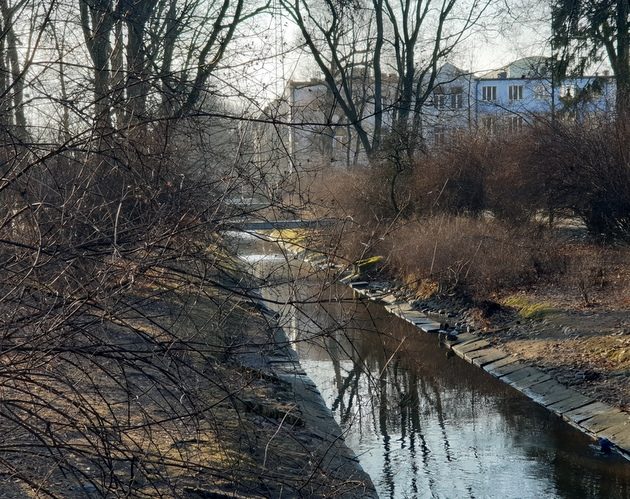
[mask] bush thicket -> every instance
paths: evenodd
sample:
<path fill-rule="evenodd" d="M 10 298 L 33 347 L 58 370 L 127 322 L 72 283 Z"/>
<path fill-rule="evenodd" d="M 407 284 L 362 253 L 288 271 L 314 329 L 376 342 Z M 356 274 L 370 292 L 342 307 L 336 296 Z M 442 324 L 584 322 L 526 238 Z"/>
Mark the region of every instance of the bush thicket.
<path fill-rule="evenodd" d="M 367 171 L 332 172 L 319 183 L 318 198 L 322 205 L 346 217 L 341 253 L 350 259 L 381 253 L 390 268 L 418 287 L 444 291 L 458 290 L 470 294 L 486 295 L 502 289 L 526 286 L 567 274 L 575 274 L 582 257 L 571 258 L 574 253 L 596 255 L 603 251 L 594 246 L 577 250 L 550 228 L 563 228 L 568 221 L 574 235 L 589 234 L 594 242 L 630 241 L 630 165 L 627 148 L 628 126 L 612 123 L 540 123 L 516 136 L 486 136 L 479 134 L 463 134 L 453 138 L 447 146 L 432 150 L 418 158 L 404 181 L 396 183 L 398 210 L 391 206 L 391 169 L 378 164 Z M 348 231 L 348 220 L 352 220 L 352 231 Z"/>

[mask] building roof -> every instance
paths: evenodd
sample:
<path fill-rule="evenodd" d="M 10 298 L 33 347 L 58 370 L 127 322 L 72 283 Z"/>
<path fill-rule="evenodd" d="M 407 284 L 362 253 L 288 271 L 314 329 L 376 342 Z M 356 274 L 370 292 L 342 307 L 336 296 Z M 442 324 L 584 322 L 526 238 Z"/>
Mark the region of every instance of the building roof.
<path fill-rule="evenodd" d="M 545 78 L 549 76 L 550 72 L 550 58 L 542 56 L 532 56 L 515 60 L 507 65 L 500 68 L 481 75 L 479 79 L 504 79 L 527 78 Z"/>

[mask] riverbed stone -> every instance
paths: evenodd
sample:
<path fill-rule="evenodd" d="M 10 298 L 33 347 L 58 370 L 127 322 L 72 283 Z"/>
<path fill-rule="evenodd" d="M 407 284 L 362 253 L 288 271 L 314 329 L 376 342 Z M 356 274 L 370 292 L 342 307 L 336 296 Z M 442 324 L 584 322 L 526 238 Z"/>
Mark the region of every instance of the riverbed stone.
<path fill-rule="evenodd" d="M 567 419 L 576 424 L 580 424 L 584 421 L 596 415 L 612 410 L 611 406 L 602 402 L 594 401 L 592 403 L 574 410 L 568 411 L 562 416 Z"/>
<path fill-rule="evenodd" d="M 580 425 L 586 428 L 594 434 L 598 434 L 618 425 L 628 425 L 630 422 L 630 415 L 616 409 L 613 409 L 599 414 L 581 422 Z"/>
<path fill-rule="evenodd" d="M 486 340 L 481 339 L 481 340 L 472 341 L 459 344 L 453 346 L 453 350 L 457 353 L 461 355 L 490 346 L 490 343 Z"/>
<path fill-rule="evenodd" d="M 414 310 L 410 310 L 408 311 L 404 311 L 403 314 L 403 318 L 409 321 L 413 321 L 415 319 L 427 319 L 426 315 L 418 311 Z"/>
<path fill-rule="evenodd" d="M 477 352 L 469 358 L 476 366 L 481 367 L 507 357 L 508 354 L 497 349 L 493 348 L 489 348 L 482 351 Z"/>
<path fill-rule="evenodd" d="M 410 302 L 406 301 L 403 302 L 398 304 L 398 307 L 399 311 L 405 313 L 418 312 L 412 305 Z"/>
<path fill-rule="evenodd" d="M 437 323 L 429 319 L 425 318 L 413 318 L 407 321 L 416 327 L 421 328 L 423 326 L 435 326 Z"/>
<path fill-rule="evenodd" d="M 512 386 L 531 398 L 537 402 L 543 403 L 537 398 L 535 398 L 528 394 L 527 389 L 533 385 L 550 380 L 550 376 L 545 373 L 539 371 L 538 373 L 520 379 L 516 381 L 509 382 Z"/>
<path fill-rule="evenodd" d="M 548 375 L 537 369 L 532 367 L 527 367 L 503 376 L 501 379 L 515 387 L 521 389 L 531 386 L 533 384 L 551 379 Z"/>
<path fill-rule="evenodd" d="M 510 375 L 518 371 L 530 367 L 525 364 L 519 361 L 517 361 L 512 363 L 493 369 L 493 375 L 497 376 L 497 377 L 501 378 L 507 375 Z"/>
<path fill-rule="evenodd" d="M 602 431 L 599 435 L 609 439 L 613 442 L 620 444 L 626 434 L 630 435 L 630 422 L 626 422 L 618 425 L 613 426 Z"/>
<path fill-rule="evenodd" d="M 349 283 L 349 286 L 354 289 L 360 289 L 367 288 L 367 287 L 369 283 L 366 281 L 355 281 Z"/>
<path fill-rule="evenodd" d="M 559 414 L 563 414 L 570 411 L 574 410 L 587 405 L 595 401 L 592 398 L 585 396 L 574 391 L 575 390 L 567 389 L 573 392 L 571 396 L 564 400 L 559 401 L 551 403 L 547 406 L 550 409 Z"/>
<path fill-rule="evenodd" d="M 398 301 L 398 298 L 393 294 L 389 293 L 380 297 L 380 300 L 389 305 L 393 304 Z"/>
<path fill-rule="evenodd" d="M 426 333 L 432 333 L 439 332 L 440 328 L 440 324 L 432 321 L 432 322 L 425 323 L 419 324 L 414 324 Z"/>
<path fill-rule="evenodd" d="M 574 396 L 575 392 L 562 385 L 552 378 L 551 380 L 539 383 L 531 386 L 525 390 L 525 393 L 537 402 L 545 406 L 560 402 L 569 399 Z"/>
<path fill-rule="evenodd" d="M 463 332 L 458 335 L 458 340 L 457 345 L 460 345 L 467 342 L 474 341 L 480 339 L 478 336 L 468 332 Z"/>
<path fill-rule="evenodd" d="M 510 355 L 507 355 L 503 358 L 495 361 L 484 365 L 483 369 L 492 374 L 495 375 L 495 370 L 499 368 L 513 364 L 518 361 L 516 358 Z"/>
<path fill-rule="evenodd" d="M 630 454 L 630 428 L 626 428 L 619 432 L 615 434 L 612 438 L 613 443 L 628 454 Z"/>

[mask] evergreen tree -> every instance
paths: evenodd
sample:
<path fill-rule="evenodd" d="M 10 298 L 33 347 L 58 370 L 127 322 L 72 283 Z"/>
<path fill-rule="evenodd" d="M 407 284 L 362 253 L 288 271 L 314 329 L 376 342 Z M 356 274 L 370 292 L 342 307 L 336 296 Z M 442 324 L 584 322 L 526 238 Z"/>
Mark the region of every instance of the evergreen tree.
<path fill-rule="evenodd" d="M 609 60 L 616 79 L 617 88 L 616 95 L 618 116 L 625 116 L 630 109 L 630 0 L 552 0 L 552 40 L 557 53 L 558 62 L 557 67 L 560 76 L 564 76 L 570 71 L 583 72 L 588 64 L 601 60 L 606 55 Z"/>

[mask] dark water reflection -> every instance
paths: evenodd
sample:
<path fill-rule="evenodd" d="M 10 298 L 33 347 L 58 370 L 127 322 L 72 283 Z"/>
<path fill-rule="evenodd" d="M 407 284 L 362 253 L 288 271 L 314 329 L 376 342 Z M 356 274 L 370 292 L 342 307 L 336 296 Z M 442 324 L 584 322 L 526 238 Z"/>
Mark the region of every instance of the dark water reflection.
<path fill-rule="evenodd" d="M 630 464 L 619 458 L 601 456 L 584 435 L 510 388 L 456 357 L 448 357 L 433 336 L 418 333 L 417 329 L 384 313 L 382 307 L 360 303 L 329 303 L 322 307 L 310 306 L 294 312 L 298 317 L 298 339 L 308 335 L 304 326 L 340 316 L 346 324 L 331 337 L 297 342 L 297 348 L 305 368 L 318 385 L 324 397 L 347 433 L 346 441 L 360 456 L 362 464 L 384 497 L 630 497 Z"/>
<path fill-rule="evenodd" d="M 353 300 L 344 287 L 322 287 L 320 277 L 297 280 L 278 279 L 265 293 L 278 301 L 294 301 L 293 305 L 279 306 L 285 327 L 294 342 L 304 368 L 318 386 L 345 432 L 347 444 L 359 455 L 362 466 L 371 476 L 381 497 L 500 498 L 630 498 L 630 463 L 620 457 L 601 455 L 586 436 L 507 386 L 458 358 L 447 354 L 438 344 L 435 336 L 424 334 L 412 326 L 386 313 L 381 306 Z"/>

